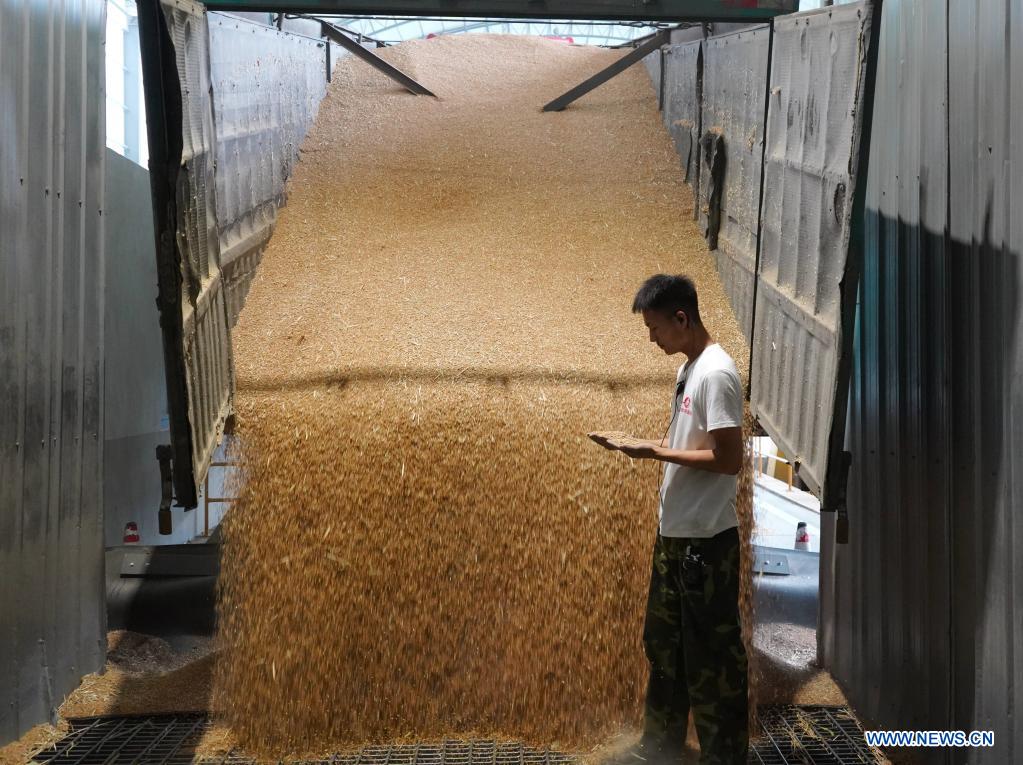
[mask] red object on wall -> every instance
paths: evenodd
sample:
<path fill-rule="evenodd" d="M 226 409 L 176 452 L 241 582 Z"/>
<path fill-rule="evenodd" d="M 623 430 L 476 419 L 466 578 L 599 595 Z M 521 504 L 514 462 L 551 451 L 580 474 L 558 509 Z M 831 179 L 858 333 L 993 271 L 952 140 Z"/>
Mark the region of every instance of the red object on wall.
<path fill-rule="evenodd" d="M 136 544 L 140 542 L 140 538 L 137 523 L 135 522 L 128 522 L 125 527 L 124 531 L 123 540 L 123 544 Z"/>

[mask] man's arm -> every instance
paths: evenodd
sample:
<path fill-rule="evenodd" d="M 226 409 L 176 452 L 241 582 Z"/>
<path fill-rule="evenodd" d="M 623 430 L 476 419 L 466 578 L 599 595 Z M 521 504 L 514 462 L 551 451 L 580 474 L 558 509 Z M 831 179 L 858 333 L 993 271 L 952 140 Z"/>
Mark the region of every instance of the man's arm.
<path fill-rule="evenodd" d="M 743 455 L 742 430 L 739 426 L 710 431 L 715 443 L 713 449 L 689 450 L 668 449 L 663 438 L 660 442 L 650 439 L 630 439 L 628 443 L 615 442 L 595 434 L 589 435 L 592 439 L 609 450 L 617 450 L 634 459 L 653 459 L 716 473 L 735 475 L 740 471 Z"/>
<path fill-rule="evenodd" d="M 664 446 L 654 446 L 650 458 L 687 467 L 704 470 L 709 472 L 733 475 L 737 475 L 741 467 L 743 455 L 742 430 L 739 426 L 710 431 L 715 443 L 713 449 L 695 450 L 681 450 L 671 449 Z M 633 456 L 627 448 L 621 450 L 629 456 Z"/>

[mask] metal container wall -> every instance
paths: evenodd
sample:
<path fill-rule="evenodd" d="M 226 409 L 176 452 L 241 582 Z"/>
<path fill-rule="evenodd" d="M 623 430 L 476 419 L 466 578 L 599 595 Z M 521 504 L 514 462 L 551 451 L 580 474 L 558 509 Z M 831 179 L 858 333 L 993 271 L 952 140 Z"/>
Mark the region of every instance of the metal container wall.
<path fill-rule="evenodd" d="M 219 442 L 224 422 L 232 410 L 233 366 L 223 272 L 221 268 L 215 180 L 215 136 L 212 113 L 207 24 L 200 4 L 180 3 L 164 7 L 175 48 L 183 68 L 178 70 L 182 88 L 182 171 L 178 176 L 178 241 L 184 273 L 182 288 L 183 353 L 188 366 L 189 420 L 192 433 L 192 472 L 196 482 L 201 482 Z"/>
<path fill-rule="evenodd" d="M 220 262 L 227 292 L 228 313 L 232 324 L 237 320 L 250 282 L 274 226 L 278 209 L 284 202 L 284 190 L 307 129 L 311 126 L 326 90 L 326 57 L 324 43 L 222 14 L 210 13 L 207 17 L 210 40 L 210 60 L 216 134 L 216 207 L 220 244 Z"/>
<path fill-rule="evenodd" d="M 950 492 L 952 593 L 952 639 L 956 671 L 953 680 L 955 726 L 995 730 L 997 750 L 978 750 L 971 761 L 986 763 L 1023 761 L 1023 718 L 1010 712 L 1023 708 L 1023 521 L 1018 517 L 1023 504 L 1023 285 L 1023 73 L 1023 0 L 949 4 L 949 225 L 950 242 L 946 325 L 949 335 L 949 362 L 957 373 L 950 376 L 949 410 L 954 460 Z"/>
<path fill-rule="evenodd" d="M 102 502 L 103 440 L 103 311 L 104 55 L 105 3 L 100 0 L 71 0 L 53 5 L 5 0 L 0 4 L 0 79 L 3 94 L 0 115 L 0 679 L 0 745 L 16 738 L 32 726 L 48 720 L 83 675 L 101 668 L 105 653 Z"/>
<path fill-rule="evenodd" d="M 944 12 L 924 13 L 921 3 L 891 1 L 883 7 L 867 195 L 867 229 L 850 390 L 848 447 L 853 456 L 848 489 L 849 545 L 835 545 L 827 535 L 822 563 L 820 647 L 823 661 L 846 690 L 853 705 L 873 726 L 903 729 L 942 729 L 948 727 L 951 656 L 948 649 L 949 603 L 948 475 L 950 462 L 944 380 L 949 372 L 944 342 L 946 277 L 944 235 L 947 202 L 946 63 L 946 27 Z"/>
<path fill-rule="evenodd" d="M 680 157 L 684 179 L 693 189 L 695 198 L 699 198 L 699 139 L 701 126 L 702 78 L 702 41 L 686 43 L 664 47 L 664 66 L 663 105 L 664 121 Z"/>
<path fill-rule="evenodd" d="M 861 131 L 870 33 L 871 6 L 859 3 L 781 17 L 775 20 L 764 170 L 765 177 L 753 347 L 751 409 L 784 453 L 800 463 L 799 475 L 831 510 L 830 491 L 823 491 L 830 458 L 840 460 L 846 418 L 844 388 L 841 384 L 840 364 L 849 346 L 843 336 L 843 320 L 855 299 L 855 283 L 847 279 L 847 257 L 858 260 L 859 252 L 849 253 Z"/>
<path fill-rule="evenodd" d="M 654 91 L 660 101 L 661 95 L 662 69 L 663 47 L 644 57 L 642 61 L 650 77 Z M 660 102 L 659 107 L 664 106 Z"/>
<path fill-rule="evenodd" d="M 173 464 L 174 499 L 180 507 L 196 507 L 199 488 L 232 408 L 234 379 L 230 335 L 216 215 L 215 148 L 207 23 L 204 6 L 191 0 L 162 0 L 139 5 L 140 35 L 150 151 L 150 168 L 158 274 L 158 302 L 163 340 Z"/>
<path fill-rule="evenodd" d="M 994 730 L 995 748 L 927 752 L 929 762 L 1008 763 L 1023 758 L 1023 722 L 1011 712 L 1022 704 L 1023 662 L 1017 652 L 1023 633 L 1019 593 L 1023 590 L 1023 524 L 1016 518 L 1023 493 L 1023 388 L 1023 330 L 1020 303 L 1023 286 L 1023 219 L 1018 213 L 1023 192 L 1023 67 L 1011 52 L 1023 46 L 1023 1 L 936 4 L 925 0 L 885 0 L 868 189 L 868 229 L 851 387 L 849 445 L 853 458 L 849 491 L 850 544 L 831 547 L 822 565 L 821 646 L 825 662 L 863 716 L 888 728 Z"/>
<path fill-rule="evenodd" d="M 724 138 L 726 161 L 724 188 L 721 204 L 721 223 L 716 254 L 718 271 L 740 325 L 749 341 L 753 308 L 753 281 L 756 259 L 764 129 L 765 102 L 770 36 L 769 27 L 764 25 L 708 39 L 704 43 L 702 131 L 720 131 Z M 702 210 L 707 204 L 708 184 L 701 184 L 699 203 L 701 220 L 706 220 Z"/>

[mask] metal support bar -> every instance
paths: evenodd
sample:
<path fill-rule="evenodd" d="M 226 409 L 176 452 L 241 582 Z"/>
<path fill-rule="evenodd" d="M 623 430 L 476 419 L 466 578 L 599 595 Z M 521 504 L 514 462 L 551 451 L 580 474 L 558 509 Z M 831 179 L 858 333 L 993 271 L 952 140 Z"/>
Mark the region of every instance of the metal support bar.
<path fill-rule="evenodd" d="M 203 538 L 209 538 L 209 505 L 213 503 L 224 503 L 233 501 L 238 498 L 232 497 L 209 497 L 210 470 L 208 470 L 206 475 L 203 495 L 204 497 L 204 529 Z M 215 467 L 237 467 L 242 464 L 238 462 L 219 462 L 213 461 L 209 466 L 211 469 Z M 324 44 L 329 48 L 329 42 L 325 42 Z"/>
<path fill-rule="evenodd" d="M 577 86 L 545 105 L 542 111 L 560 111 L 579 98 L 609 80 L 669 41 L 670 30 L 662 30 L 654 35 L 645 43 Z"/>
<path fill-rule="evenodd" d="M 157 445 L 156 454 L 159 464 L 161 479 L 161 499 L 158 511 L 158 527 L 160 535 L 170 535 L 172 531 L 171 503 L 173 496 L 173 482 L 172 461 L 173 451 L 171 445 Z"/>
<path fill-rule="evenodd" d="M 205 5 L 208 10 L 235 12 L 242 11 L 323 14 L 348 17 L 357 16 L 397 16 L 479 18 L 547 19 L 558 20 L 659 21 L 672 23 L 709 21 L 754 23 L 766 21 L 776 15 L 795 12 L 799 9 L 799 0 L 776 0 L 757 2 L 750 0 L 606 0 L 455 0 L 209 0 Z"/>
<path fill-rule="evenodd" d="M 321 19 L 317 19 L 321 25 L 321 35 L 341 46 L 385 75 L 399 84 L 413 94 L 437 97 L 433 93 L 415 80 L 382 59 L 374 53 L 364 48 L 331 24 Z"/>
<path fill-rule="evenodd" d="M 188 416 L 187 370 L 183 354 L 184 336 L 182 313 L 182 265 L 176 242 L 178 221 L 177 180 L 182 158 L 182 97 L 174 47 L 159 0 L 138 0 L 137 6 L 149 152 L 149 162 L 157 269 L 158 303 L 164 351 L 164 364 L 170 422 L 174 493 L 179 507 L 192 508 L 199 504 L 192 471 L 193 447 Z M 160 517 L 170 519 L 169 508 Z"/>

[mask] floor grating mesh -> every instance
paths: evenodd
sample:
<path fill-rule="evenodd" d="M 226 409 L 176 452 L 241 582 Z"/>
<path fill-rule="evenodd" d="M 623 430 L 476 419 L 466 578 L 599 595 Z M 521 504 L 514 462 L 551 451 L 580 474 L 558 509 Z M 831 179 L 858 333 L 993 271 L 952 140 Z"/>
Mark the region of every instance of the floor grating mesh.
<path fill-rule="evenodd" d="M 195 765 L 195 746 L 210 723 L 207 716 L 199 714 L 123 717 L 99 717 L 71 721 L 68 735 L 35 756 L 33 761 L 50 765 Z M 847 708 L 782 706 L 761 708 L 761 728 L 751 747 L 749 762 L 756 765 L 874 765 L 882 760 L 865 745 L 861 727 Z M 534 749 L 515 743 L 480 740 L 452 740 L 439 743 L 367 746 L 358 751 L 300 765 L 573 765 L 575 758 L 562 753 Z M 253 761 L 233 752 L 218 760 L 205 760 L 197 765 L 251 765 Z"/>
<path fill-rule="evenodd" d="M 848 708 L 831 706 L 774 706 L 760 708 L 760 732 L 751 749 L 749 762 L 759 765 L 788 765 L 795 763 L 810 765 L 873 765 L 884 760 L 866 745 L 861 726 Z"/>

